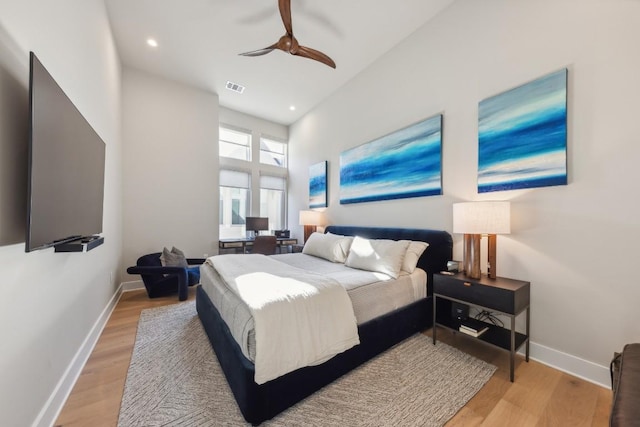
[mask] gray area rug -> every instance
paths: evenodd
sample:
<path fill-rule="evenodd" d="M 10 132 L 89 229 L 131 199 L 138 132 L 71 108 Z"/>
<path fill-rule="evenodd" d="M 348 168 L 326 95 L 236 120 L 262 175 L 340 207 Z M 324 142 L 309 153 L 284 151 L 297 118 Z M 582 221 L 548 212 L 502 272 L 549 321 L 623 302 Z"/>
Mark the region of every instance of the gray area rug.
<path fill-rule="evenodd" d="M 429 338 L 421 334 L 416 334 L 331 384 L 262 425 L 273 426 L 441 426 L 448 420 L 476 394 L 495 372 L 495 367 L 440 342 L 435 347 Z M 169 306 L 144 310 L 140 318 L 135 345 L 127 377 L 118 423 L 118 427 L 141 426 L 248 426 L 238 408 L 197 315 L 193 301 Z"/>

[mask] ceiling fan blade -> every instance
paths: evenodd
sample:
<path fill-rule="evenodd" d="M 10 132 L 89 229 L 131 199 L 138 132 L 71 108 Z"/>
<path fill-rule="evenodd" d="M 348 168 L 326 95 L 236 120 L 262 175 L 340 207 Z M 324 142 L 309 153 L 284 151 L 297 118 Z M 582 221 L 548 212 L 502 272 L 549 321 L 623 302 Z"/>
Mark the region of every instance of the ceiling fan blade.
<path fill-rule="evenodd" d="M 290 0 L 279 0 L 279 8 L 281 16 L 284 26 L 286 30 L 288 35 L 293 35 L 292 24 L 291 11 Z"/>
<path fill-rule="evenodd" d="M 275 49 L 277 48 L 277 43 L 275 44 L 265 48 L 247 52 L 241 53 L 238 55 L 244 56 L 248 56 L 252 57 L 264 55 L 269 53 Z"/>
<path fill-rule="evenodd" d="M 321 52 L 308 47 L 303 46 L 299 45 L 297 52 L 293 55 L 304 57 L 318 61 L 326 65 L 335 69 L 336 65 L 334 61 L 328 56 Z"/>

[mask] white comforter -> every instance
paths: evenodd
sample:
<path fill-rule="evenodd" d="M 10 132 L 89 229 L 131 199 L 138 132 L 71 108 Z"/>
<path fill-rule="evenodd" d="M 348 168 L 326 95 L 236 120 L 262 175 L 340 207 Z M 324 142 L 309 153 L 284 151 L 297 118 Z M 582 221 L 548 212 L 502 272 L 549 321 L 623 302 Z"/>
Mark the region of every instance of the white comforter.
<path fill-rule="evenodd" d="M 246 255 L 222 255 L 208 258 L 207 262 L 213 266 L 231 289 L 247 304 L 254 317 L 256 345 L 255 370 L 255 383 L 262 384 L 301 367 L 319 364 L 359 343 L 356 321 L 351 302 L 345 289 L 333 279 L 287 265 L 263 255 L 250 254 Z"/>

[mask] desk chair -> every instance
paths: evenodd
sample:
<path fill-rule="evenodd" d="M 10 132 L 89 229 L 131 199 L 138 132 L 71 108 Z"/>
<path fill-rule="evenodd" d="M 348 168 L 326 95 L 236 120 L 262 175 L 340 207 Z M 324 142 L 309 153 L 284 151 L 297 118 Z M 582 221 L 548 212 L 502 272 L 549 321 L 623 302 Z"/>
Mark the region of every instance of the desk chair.
<path fill-rule="evenodd" d="M 276 236 L 270 235 L 266 235 L 262 236 L 256 236 L 250 253 L 262 254 L 267 255 L 272 255 L 276 253 L 277 241 Z"/>

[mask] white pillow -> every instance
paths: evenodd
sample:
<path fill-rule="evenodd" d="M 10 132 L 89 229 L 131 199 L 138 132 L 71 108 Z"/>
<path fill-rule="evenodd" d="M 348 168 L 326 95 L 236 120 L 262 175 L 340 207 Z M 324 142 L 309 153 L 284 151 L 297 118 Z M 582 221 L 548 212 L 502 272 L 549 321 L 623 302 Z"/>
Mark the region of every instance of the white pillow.
<path fill-rule="evenodd" d="M 413 273 L 416 268 L 418 261 L 420 257 L 429 245 L 428 243 L 420 241 L 408 241 L 409 243 L 403 262 L 401 270 L 409 273 Z"/>
<path fill-rule="evenodd" d="M 403 261 L 409 245 L 409 240 L 400 241 L 377 239 L 366 239 L 356 236 L 353 241 L 345 265 L 354 268 L 384 273 L 394 278 L 399 276 Z"/>
<path fill-rule="evenodd" d="M 338 238 L 341 238 L 340 244 L 343 250 L 345 259 L 343 263 L 345 262 L 349 252 L 351 244 L 352 244 L 354 238 L 353 236 L 349 236 L 331 233 L 332 232 L 326 232 L 326 235 L 331 236 Z"/>
<path fill-rule="evenodd" d="M 347 257 L 353 238 L 348 236 L 344 236 L 314 232 L 311 235 L 305 244 L 302 253 L 322 258 L 332 262 L 344 263 Z"/>

